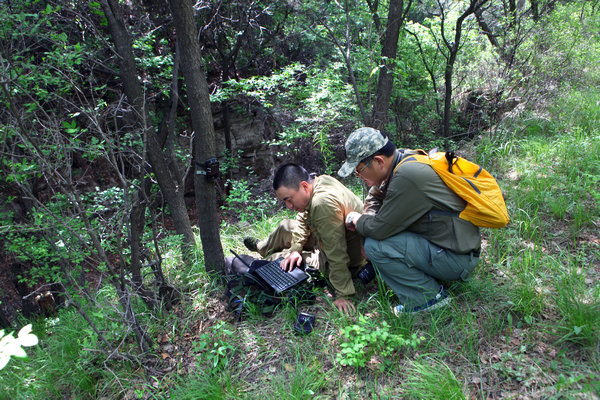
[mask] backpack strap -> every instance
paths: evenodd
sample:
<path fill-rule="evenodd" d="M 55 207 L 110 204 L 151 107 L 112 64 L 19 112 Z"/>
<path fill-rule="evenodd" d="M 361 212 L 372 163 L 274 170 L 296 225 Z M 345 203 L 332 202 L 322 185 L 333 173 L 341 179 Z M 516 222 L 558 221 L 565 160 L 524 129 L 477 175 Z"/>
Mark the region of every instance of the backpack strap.
<path fill-rule="evenodd" d="M 454 173 L 452 170 L 454 164 L 455 164 L 459 157 L 457 156 L 456 155 L 454 151 L 449 151 L 445 153 L 445 157 L 448 163 L 448 168 L 449 172 Z"/>
<path fill-rule="evenodd" d="M 419 161 L 418 157 L 427 156 L 428 156 L 428 153 L 421 149 L 417 149 L 416 151 L 415 149 L 415 154 L 408 154 L 402 157 L 399 161 L 395 166 L 391 175 L 395 174 L 399 167 L 404 163 L 414 161 L 419 162 Z"/>
<path fill-rule="evenodd" d="M 430 157 L 437 152 L 437 148 L 428 153 L 421 149 L 416 149 L 414 154 L 408 155 L 399 162 L 394 169 L 393 172 L 395 174 L 399 167 L 403 164 L 407 162 L 420 162 L 429 165 L 433 168 L 431 164 Z M 460 212 L 453 212 L 443 211 L 435 209 L 430 209 L 426 214 L 431 222 L 432 215 L 440 215 L 455 218 L 460 218 Z M 451 173 L 453 173 L 452 168 L 453 166 L 459 158 L 453 151 L 445 152 L 445 157 L 448 162 L 448 168 Z"/>
<path fill-rule="evenodd" d="M 251 303 L 260 309 L 261 314 L 271 314 L 282 299 L 274 295 L 272 289 L 255 277 L 248 273 L 242 275 L 237 275 L 227 283 L 227 289 L 225 295 L 227 296 L 229 306 L 239 320 L 242 318 L 242 314 L 246 311 L 249 303 Z"/>

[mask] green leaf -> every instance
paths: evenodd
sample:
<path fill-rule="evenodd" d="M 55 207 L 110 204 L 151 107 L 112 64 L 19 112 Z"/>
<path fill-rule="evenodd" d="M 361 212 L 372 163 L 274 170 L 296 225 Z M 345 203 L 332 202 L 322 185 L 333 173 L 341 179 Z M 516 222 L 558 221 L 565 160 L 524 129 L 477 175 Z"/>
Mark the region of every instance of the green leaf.
<path fill-rule="evenodd" d="M 371 78 L 374 74 L 378 72 L 381 66 L 378 65 L 374 67 L 371 71 L 369 77 Z"/>

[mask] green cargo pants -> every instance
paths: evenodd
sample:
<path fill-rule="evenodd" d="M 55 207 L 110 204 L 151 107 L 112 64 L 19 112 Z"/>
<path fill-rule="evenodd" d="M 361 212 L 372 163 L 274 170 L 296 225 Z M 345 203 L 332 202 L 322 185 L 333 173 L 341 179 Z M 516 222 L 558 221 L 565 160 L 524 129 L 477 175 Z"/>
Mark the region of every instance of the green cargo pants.
<path fill-rule="evenodd" d="M 405 307 L 413 307 L 422 305 L 434 298 L 440 289 L 440 284 L 437 279 L 447 281 L 466 280 L 474 269 L 479 259 L 478 254 L 458 254 L 435 245 L 420 235 L 406 231 L 380 241 L 370 238 L 366 239 L 364 246 L 367 257 L 378 270 L 384 280 L 394 292 Z"/>

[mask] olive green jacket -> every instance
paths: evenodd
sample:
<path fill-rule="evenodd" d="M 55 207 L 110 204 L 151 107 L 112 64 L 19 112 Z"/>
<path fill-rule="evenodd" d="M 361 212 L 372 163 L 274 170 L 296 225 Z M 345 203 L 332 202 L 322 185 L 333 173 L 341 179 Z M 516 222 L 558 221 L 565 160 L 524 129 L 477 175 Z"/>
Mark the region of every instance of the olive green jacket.
<path fill-rule="evenodd" d="M 323 252 L 327 259 L 329 268 L 329 279 L 334 288 L 337 296 L 345 297 L 355 294 L 351 270 L 364 264 L 365 262 L 361 254 L 361 237 L 357 232 L 346 230 L 344 222 L 347 215 L 350 211 L 362 212 L 363 204 L 358 197 L 333 177 L 323 175 L 316 177 L 313 181 L 313 189 L 309 203 L 305 211 L 297 215 L 298 226 L 292 233 L 292 242 L 289 250 L 301 252 L 304 245 L 312 233 L 317 241 L 319 250 Z"/>
<path fill-rule="evenodd" d="M 480 250 L 481 242 L 479 228 L 467 221 L 444 214 L 442 212 L 461 212 L 467 204 L 449 188 L 429 165 L 415 162 L 402 165 L 388 180 L 378 187 L 372 187 L 365 202 L 365 212 L 356 224 L 357 230 L 361 235 L 378 240 L 382 240 L 406 230 L 421 235 L 438 246 L 462 254 Z M 407 150 L 395 153 L 393 166 L 397 165 L 401 157 L 415 153 Z"/>

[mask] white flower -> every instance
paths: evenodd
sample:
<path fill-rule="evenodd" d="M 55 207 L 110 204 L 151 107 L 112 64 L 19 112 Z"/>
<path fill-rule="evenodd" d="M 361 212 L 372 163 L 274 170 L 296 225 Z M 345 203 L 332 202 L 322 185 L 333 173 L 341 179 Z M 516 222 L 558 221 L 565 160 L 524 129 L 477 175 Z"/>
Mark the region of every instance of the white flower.
<path fill-rule="evenodd" d="M 19 331 L 17 338 L 14 337 L 12 332 L 6 336 L 4 330 L 0 330 L 0 370 L 6 366 L 11 357 L 16 357 L 23 358 L 27 356 L 22 347 L 27 347 L 36 345 L 38 342 L 37 336 L 31 333 L 32 329 L 31 324 L 28 324 Z"/>
<path fill-rule="evenodd" d="M 33 346 L 38 344 L 38 340 L 37 336 L 31 333 L 32 329 L 32 325 L 28 324 L 21 329 L 18 334 L 18 339 L 21 345 L 27 347 Z"/>

